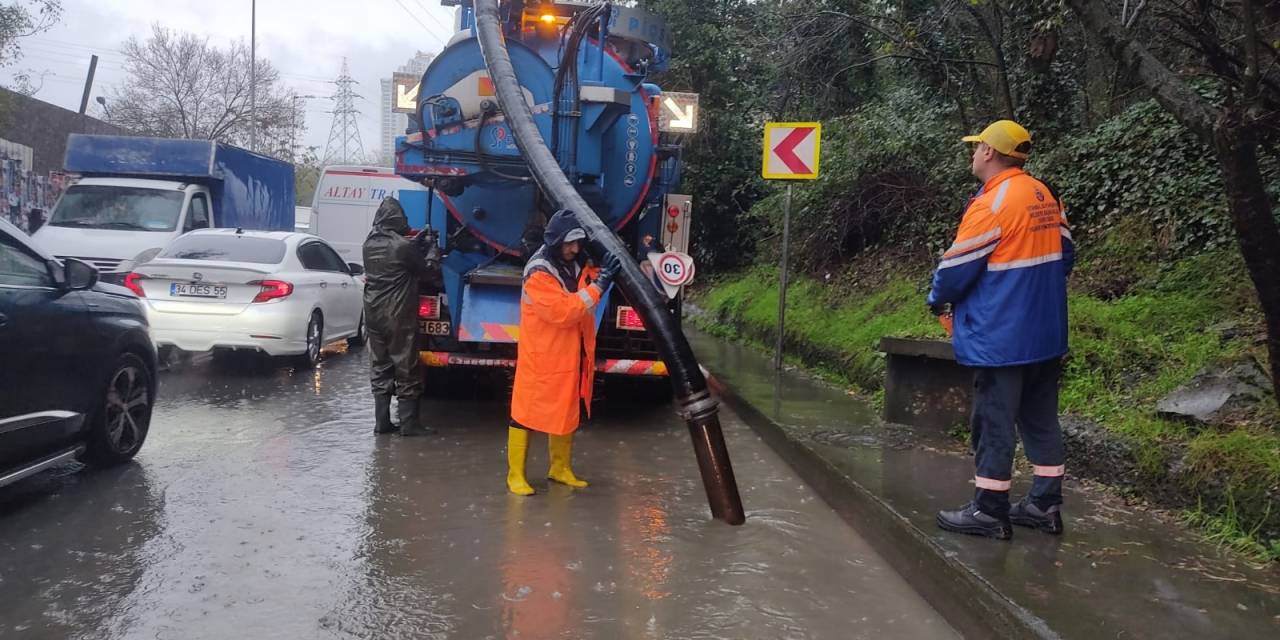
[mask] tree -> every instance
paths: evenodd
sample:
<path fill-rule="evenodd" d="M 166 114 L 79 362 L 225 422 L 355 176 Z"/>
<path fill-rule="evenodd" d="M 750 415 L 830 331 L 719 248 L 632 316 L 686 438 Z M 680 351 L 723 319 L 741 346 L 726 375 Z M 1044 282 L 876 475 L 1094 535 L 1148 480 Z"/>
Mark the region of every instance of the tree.
<path fill-rule="evenodd" d="M 1259 147 L 1274 155 L 1280 132 L 1280 51 L 1274 46 L 1280 31 L 1274 4 L 1245 0 L 1234 2 L 1207 0 L 1162 2 L 1160 17 L 1181 34 L 1172 39 L 1202 57 L 1205 72 L 1214 79 L 1225 95 L 1220 103 L 1202 96 L 1188 80 L 1178 75 L 1114 15 L 1103 0 L 1066 0 L 1068 5 L 1122 67 L 1140 81 L 1169 112 L 1213 150 L 1225 188 L 1233 230 L 1265 318 L 1271 376 L 1280 401 L 1280 232 L 1259 163 Z"/>
<path fill-rule="evenodd" d="M 47 30 L 57 23 L 62 11 L 61 0 L 12 0 L 0 5 L 0 67 L 8 66 L 21 58 L 20 40 Z M 24 71 L 15 75 L 13 87 L 17 92 L 31 95 L 40 87 L 31 87 L 29 74 Z"/>
<path fill-rule="evenodd" d="M 242 41 L 233 42 L 227 50 L 220 49 L 194 34 L 180 33 L 155 25 L 149 38 L 144 42 L 134 37 L 125 42 L 122 49 L 129 79 L 110 97 L 107 118 L 112 123 L 140 134 L 160 137 L 219 140 L 247 147 L 251 140 L 251 126 L 256 123 L 257 151 L 292 159 L 304 120 L 301 102 L 294 91 L 281 85 L 278 72 L 267 60 L 258 59 L 256 66 L 256 80 L 251 80 L 249 49 Z M 250 104 L 250 83 L 257 84 L 254 105 Z"/>
<path fill-rule="evenodd" d="M 641 6 L 664 17 L 672 33 L 671 69 L 657 80 L 668 91 L 698 91 L 700 110 L 699 134 L 684 137 L 682 156 L 684 163 L 682 189 L 696 195 L 692 245 L 695 258 L 711 271 L 749 265 L 762 227 L 747 216 L 749 209 L 765 193 L 759 174 L 760 143 L 758 123 L 761 119 L 762 87 L 768 82 L 769 73 L 755 47 L 762 47 L 761 31 L 768 25 L 762 3 L 745 0 L 647 0 Z"/>
<path fill-rule="evenodd" d="M 295 200 L 297 206 L 312 206 L 314 194 L 322 169 L 317 152 L 319 147 L 313 146 L 308 146 L 294 159 L 295 187 Z"/>

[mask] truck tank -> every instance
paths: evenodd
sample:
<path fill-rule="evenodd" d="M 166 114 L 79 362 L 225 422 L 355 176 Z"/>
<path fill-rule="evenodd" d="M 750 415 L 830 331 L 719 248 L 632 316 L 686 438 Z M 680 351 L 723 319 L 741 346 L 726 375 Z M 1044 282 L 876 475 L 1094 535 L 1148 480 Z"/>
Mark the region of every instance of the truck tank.
<path fill-rule="evenodd" d="M 512 366 L 519 319 L 519 277 L 526 257 L 541 245 L 542 229 L 555 208 L 535 184 L 498 103 L 476 35 L 472 3 L 446 0 L 441 4 L 458 6 L 455 36 L 421 76 L 408 130 L 397 142 L 396 173 L 430 188 L 427 193 L 410 195 L 404 203 L 412 223 L 436 232 L 443 257 L 440 292 L 424 291 L 423 332 L 428 339 L 423 361 L 436 366 L 453 364 Z M 658 132 L 659 88 L 648 80 L 650 73 L 665 69 L 666 29 L 659 19 L 634 9 L 589 2 L 503 2 L 505 35 L 510 56 L 535 122 L 570 181 L 603 222 L 613 229 L 641 262 L 657 246 L 644 241 L 663 238 L 665 198 L 679 180 L 679 148 Z M 599 309 L 600 350 L 607 358 L 598 367 L 605 372 L 659 375 L 666 373 L 656 350 L 634 315 L 616 291 Z"/>
<path fill-rule="evenodd" d="M 647 46 L 618 36 L 604 43 L 584 36 L 570 65 L 562 65 L 561 56 L 567 53 L 560 37 L 568 23 L 580 18 L 576 5 L 539 5 L 536 20 L 511 21 L 519 36 L 509 40 L 509 51 L 538 126 L 570 178 L 605 221 L 617 230 L 640 211 L 657 170 L 658 138 L 651 106 L 658 93 L 654 85 L 645 86 L 642 66 L 649 66 L 651 58 L 624 58 Z M 397 171 L 410 179 L 436 178 L 441 200 L 451 217 L 495 250 L 518 256 L 524 230 L 537 221 L 541 196 L 532 181 L 497 104 L 477 38 L 468 30 L 458 33 L 422 76 L 418 92 L 418 111 L 397 161 Z M 560 102 L 559 117 L 554 106 L 558 95 Z M 556 90 L 557 71 L 563 84 Z"/>

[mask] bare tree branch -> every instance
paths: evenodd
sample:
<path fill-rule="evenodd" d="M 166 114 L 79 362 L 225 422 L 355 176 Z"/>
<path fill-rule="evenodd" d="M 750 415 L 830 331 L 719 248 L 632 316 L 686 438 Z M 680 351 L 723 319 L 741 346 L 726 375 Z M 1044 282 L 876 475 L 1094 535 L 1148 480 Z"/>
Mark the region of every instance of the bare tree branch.
<path fill-rule="evenodd" d="M 278 72 L 268 61 L 257 61 L 256 87 L 258 98 L 253 110 L 248 103 L 250 88 L 250 53 L 243 42 L 235 42 L 224 50 L 212 45 L 207 39 L 171 31 L 157 25 L 144 43 L 132 38 L 122 48 L 129 79 L 111 98 L 110 121 L 123 127 L 149 136 L 215 139 L 242 145 L 248 143 L 250 123 L 257 123 L 260 150 L 292 157 L 301 119 L 293 91 L 281 86 Z"/>
<path fill-rule="evenodd" d="M 1157 59 L 1126 30 L 1110 13 L 1105 3 L 1098 0 L 1066 0 L 1083 22 L 1086 29 L 1094 34 L 1118 62 L 1143 82 L 1153 93 L 1158 101 L 1181 122 L 1207 142 L 1212 142 L 1215 118 L 1212 106 L 1183 82 L 1162 62 Z"/>

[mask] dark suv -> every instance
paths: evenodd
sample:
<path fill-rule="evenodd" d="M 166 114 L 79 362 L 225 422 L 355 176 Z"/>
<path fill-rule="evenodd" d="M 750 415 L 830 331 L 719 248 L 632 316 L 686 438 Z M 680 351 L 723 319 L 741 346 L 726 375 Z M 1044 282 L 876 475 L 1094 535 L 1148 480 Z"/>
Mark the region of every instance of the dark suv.
<path fill-rule="evenodd" d="M 148 431 L 156 389 L 156 355 L 141 302 L 125 288 L 98 282 L 98 274 L 92 266 L 72 258 L 61 262 L 34 246 L 21 230 L 0 219 L 0 487 L 76 458 L 98 465 L 117 464 L 131 459 L 142 446 Z"/>

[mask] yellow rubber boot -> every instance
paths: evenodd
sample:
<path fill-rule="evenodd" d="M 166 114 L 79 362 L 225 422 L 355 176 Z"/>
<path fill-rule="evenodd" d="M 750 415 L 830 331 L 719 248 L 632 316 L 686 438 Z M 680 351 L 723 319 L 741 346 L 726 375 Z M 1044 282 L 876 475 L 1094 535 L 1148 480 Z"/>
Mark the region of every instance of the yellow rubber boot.
<path fill-rule="evenodd" d="M 508 465 L 507 484 L 510 492 L 517 495 L 526 496 L 533 495 L 535 491 L 526 480 L 525 467 L 529 438 L 529 434 L 527 430 L 509 426 L 507 451 Z"/>
<path fill-rule="evenodd" d="M 575 477 L 570 464 L 572 449 L 573 434 L 563 435 L 564 436 L 549 435 L 548 446 L 549 450 L 550 464 L 548 479 L 576 488 L 584 488 L 588 486 L 588 482 Z"/>

